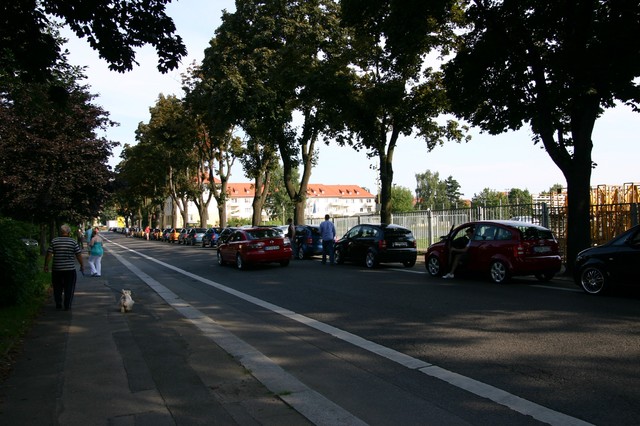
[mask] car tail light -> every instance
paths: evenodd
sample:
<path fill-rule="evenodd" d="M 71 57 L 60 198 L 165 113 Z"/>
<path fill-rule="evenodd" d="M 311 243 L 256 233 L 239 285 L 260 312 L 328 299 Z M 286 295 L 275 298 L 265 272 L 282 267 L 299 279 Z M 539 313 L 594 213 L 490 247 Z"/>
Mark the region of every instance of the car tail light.
<path fill-rule="evenodd" d="M 382 250 L 386 249 L 387 245 L 387 244 L 386 240 L 379 240 L 378 244 L 378 248 Z"/>
<path fill-rule="evenodd" d="M 519 244 L 515 246 L 514 247 L 514 256 L 517 257 L 524 256 L 525 254 L 525 248 L 523 245 Z"/>

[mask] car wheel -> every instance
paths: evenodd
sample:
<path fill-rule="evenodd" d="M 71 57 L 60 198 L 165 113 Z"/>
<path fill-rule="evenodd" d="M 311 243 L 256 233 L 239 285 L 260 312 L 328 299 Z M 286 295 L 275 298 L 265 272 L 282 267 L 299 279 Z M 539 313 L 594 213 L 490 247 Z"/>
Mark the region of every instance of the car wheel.
<path fill-rule="evenodd" d="M 490 268 L 490 276 L 493 282 L 500 284 L 505 283 L 509 278 L 507 269 L 506 264 L 501 261 L 492 261 Z"/>
<path fill-rule="evenodd" d="M 365 264 L 367 268 L 373 268 L 378 265 L 377 264 L 376 255 L 374 251 L 373 250 L 369 250 L 366 255 L 365 260 Z"/>
<path fill-rule="evenodd" d="M 341 249 L 336 249 L 334 253 L 334 260 L 336 264 L 343 264 L 345 260 Z"/>
<path fill-rule="evenodd" d="M 582 288 L 586 293 L 594 295 L 603 294 L 607 289 L 607 278 L 605 272 L 601 269 L 595 266 L 587 266 L 580 271 L 580 284 Z"/>
<path fill-rule="evenodd" d="M 289 259 L 285 260 L 284 260 L 280 262 L 280 265 L 283 267 L 285 267 L 289 265 L 290 261 Z"/>
<path fill-rule="evenodd" d="M 236 268 L 240 270 L 244 268 L 244 264 L 241 256 L 240 253 L 237 253 L 236 256 Z"/>
<path fill-rule="evenodd" d="M 217 259 L 218 263 L 220 266 L 224 266 L 225 264 L 222 255 L 220 251 L 217 251 Z"/>
<path fill-rule="evenodd" d="M 440 261 L 436 256 L 432 255 L 427 259 L 426 265 L 425 265 L 428 273 L 433 277 L 438 277 L 442 275 L 442 266 Z"/>
<path fill-rule="evenodd" d="M 555 274 L 551 272 L 542 272 L 544 273 L 539 273 L 535 274 L 535 276 L 539 281 L 544 282 L 549 282 L 553 278 Z"/>
<path fill-rule="evenodd" d="M 297 259 L 299 260 L 303 260 L 305 256 L 304 249 L 303 247 L 299 247 L 297 251 Z"/>
<path fill-rule="evenodd" d="M 416 262 L 416 260 L 414 259 L 410 260 L 406 260 L 402 262 L 405 267 L 409 268 L 414 266 Z"/>

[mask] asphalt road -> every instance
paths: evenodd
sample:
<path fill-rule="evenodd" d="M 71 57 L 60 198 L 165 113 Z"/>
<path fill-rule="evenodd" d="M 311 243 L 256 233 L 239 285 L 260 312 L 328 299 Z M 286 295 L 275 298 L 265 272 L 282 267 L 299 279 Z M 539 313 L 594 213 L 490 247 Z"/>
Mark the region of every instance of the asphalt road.
<path fill-rule="evenodd" d="M 637 366 L 640 355 L 640 297 L 634 293 L 620 293 L 607 297 L 589 297 L 569 282 L 556 279 L 543 285 L 525 277 L 500 286 L 483 279 L 438 280 L 427 275 L 422 262 L 412 268 L 390 265 L 369 271 L 361 265 L 322 265 L 318 260 L 292 261 L 289 266 L 267 265 L 240 272 L 231 266 L 217 266 L 214 249 L 147 241 L 105 232 L 110 241 L 107 250 L 126 266 L 125 272 L 142 278 L 132 289 L 137 303 L 151 303 L 158 292 L 168 291 L 179 299 L 174 308 L 188 305 L 194 318 L 205 318 L 245 342 L 307 387 L 360 421 L 374 425 L 446 424 L 477 425 L 514 424 L 557 424 L 638 425 L 640 417 L 640 371 Z"/>

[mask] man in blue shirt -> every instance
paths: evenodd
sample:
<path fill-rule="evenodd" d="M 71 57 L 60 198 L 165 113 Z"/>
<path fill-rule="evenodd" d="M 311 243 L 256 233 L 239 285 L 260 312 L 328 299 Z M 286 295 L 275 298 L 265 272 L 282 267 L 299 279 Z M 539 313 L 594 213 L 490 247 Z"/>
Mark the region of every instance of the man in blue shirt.
<path fill-rule="evenodd" d="M 328 253 L 331 264 L 334 264 L 334 245 L 336 233 L 334 225 L 330 220 L 330 217 L 327 213 L 325 216 L 325 221 L 320 224 L 319 228 L 322 240 L 323 251 L 322 258 L 322 265 L 326 264 L 326 257 Z"/>

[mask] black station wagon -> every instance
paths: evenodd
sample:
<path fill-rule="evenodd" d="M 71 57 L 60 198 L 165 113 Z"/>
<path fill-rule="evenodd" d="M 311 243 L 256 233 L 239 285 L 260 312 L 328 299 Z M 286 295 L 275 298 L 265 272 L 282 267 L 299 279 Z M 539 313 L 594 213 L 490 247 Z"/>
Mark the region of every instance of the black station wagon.
<path fill-rule="evenodd" d="M 417 257 L 416 240 L 409 229 L 393 224 L 361 224 L 353 227 L 340 239 L 335 243 L 335 262 L 340 264 L 346 261 L 363 262 L 369 268 L 375 267 L 380 263 L 400 262 L 406 267 L 411 267 L 415 265 Z"/>

